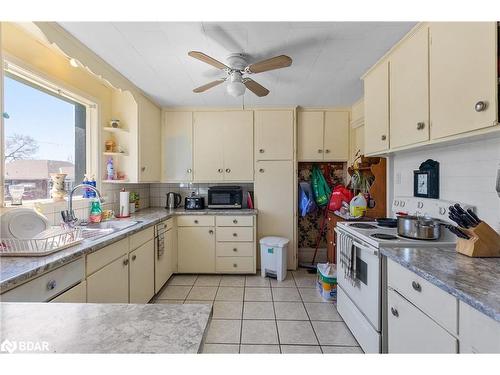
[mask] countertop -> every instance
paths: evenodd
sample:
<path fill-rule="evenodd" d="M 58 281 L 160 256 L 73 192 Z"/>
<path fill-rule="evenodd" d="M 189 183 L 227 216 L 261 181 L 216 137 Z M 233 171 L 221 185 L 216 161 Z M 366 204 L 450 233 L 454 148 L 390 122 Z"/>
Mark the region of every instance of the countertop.
<path fill-rule="evenodd" d="M 79 258 L 86 254 L 94 252 L 110 244 L 156 224 L 171 217 L 185 215 L 256 215 L 258 210 L 250 209 L 239 209 L 225 210 L 221 209 L 187 210 L 181 209 L 169 210 L 162 208 L 147 208 L 132 214 L 130 218 L 119 220 L 124 221 L 139 221 L 139 223 L 123 230 L 95 239 L 88 239 L 75 246 L 71 247 L 43 257 L 0 257 L 0 294 L 34 277 L 42 274 L 50 270 L 61 266 Z"/>
<path fill-rule="evenodd" d="M 143 304 L 83 304 L 61 303 L 0 303 L 2 327 L 0 334 L 0 340 L 3 344 L 3 349 L 14 352 L 23 352 L 27 342 L 31 342 L 35 352 L 70 353 L 198 353 L 211 315 L 212 307 L 206 304 Z"/>
<path fill-rule="evenodd" d="M 500 258 L 472 258 L 459 253 L 454 249 L 438 248 L 405 248 L 382 248 L 381 253 L 406 268 L 414 272 L 433 284 L 500 323 Z"/>

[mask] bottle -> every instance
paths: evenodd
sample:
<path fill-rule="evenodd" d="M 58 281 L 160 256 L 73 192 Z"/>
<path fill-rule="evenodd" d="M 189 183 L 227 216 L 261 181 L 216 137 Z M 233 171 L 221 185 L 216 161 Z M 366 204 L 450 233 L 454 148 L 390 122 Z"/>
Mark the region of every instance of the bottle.
<path fill-rule="evenodd" d="M 97 223 L 101 222 L 102 218 L 102 209 L 99 200 L 98 201 L 97 199 L 92 201 L 89 218 L 89 221 L 93 223 Z"/>
<path fill-rule="evenodd" d="M 361 193 L 360 193 L 352 199 L 350 203 L 350 210 L 351 216 L 355 217 L 359 217 L 363 216 L 367 209 L 367 202 L 363 194 Z"/>
<path fill-rule="evenodd" d="M 107 179 L 109 180 L 113 180 L 114 178 L 114 170 L 113 159 L 114 158 L 110 157 L 107 162 Z"/>

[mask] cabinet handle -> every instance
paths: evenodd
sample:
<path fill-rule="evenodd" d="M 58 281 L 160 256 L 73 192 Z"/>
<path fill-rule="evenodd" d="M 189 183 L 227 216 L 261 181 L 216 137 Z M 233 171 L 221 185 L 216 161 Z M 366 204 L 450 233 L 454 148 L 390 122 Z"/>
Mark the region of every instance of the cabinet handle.
<path fill-rule="evenodd" d="M 398 317 L 399 315 L 398 310 L 396 308 L 392 307 L 391 308 L 391 312 L 393 316 Z"/>
<path fill-rule="evenodd" d="M 226 173 L 230 173 L 231 171 L 232 170 L 228 168 L 224 171 L 226 171 Z"/>
<path fill-rule="evenodd" d="M 412 285 L 413 289 L 416 291 L 421 292 L 422 289 L 420 284 L 418 282 L 414 281 L 413 280 Z"/>
<path fill-rule="evenodd" d="M 417 130 L 421 130 L 425 128 L 425 123 L 423 122 L 418 122 L 417 125 Z"/>
<path fill-rule="evenodd" d="M 327 149 L 326 148 L 325 153 L 330 153 L 330 151 L 331 150 Z"/>
<path fill-rule="evenodd" d="M 190 168 L 188 168 L 187 171 L 187 173 L 192 173 L 192 169 Z"/>
<path fill-rule="evenodd" d="M 143 167 L 142 165 L 141 170 L 143 173 L 146 169 L 146 167 L 144 166 Z"/>
<path fill-rule="evenodd" d="M 318 149 L 318 153 L 323 153 L 323 150 L 322 149 Z"/>
<path fill-rule="evenodd" d="M 382 141 L 384 141 L 388 138 L 387 137 L 386 135 L 382 135 L 381 138 Z"/>
<path fill-rule="evenodd" d="M 123 265 L 125 266 L 129 264 L 129 260 L 128 259 L 124 259 L 123 261 Z"/>
<path fill-rule="evenodd" d="M 234 224 L 237 224 L 238 222 L 237 218 L 236 220 L 235 218 L 233 221 Z"/>
<path fill-rule="evenodd" d="M 259 170 L 260 173 L 263 173 L 264 171 L 263 167 L 262 169 L 261 167 Z"/>
<path fill-rule="evenodd" d="M 233 248 L 233 252 L 237 252 L 237 248 Z"/>
<path fill-rule="evenodd" d="M 474 106 L 476 112 L 481 112 L 487 109 L 487 103 L 484 101 L 479 101 L 475 104 L 475 108 Z"/>
<path fill-rule="evenodd" d="M 264 149 L 260 149 L 259 151 L 260 153 L 264 153 L 265 152 Z"/>
<path fill-rule="evenodd" d="M 213 230 L 209 230 L 209 234 L 213 234 L 215 232 Z"/>
<path fill-rule="evenodd" d="M 138 257 L 134 254 L 131 259 L 133 260 L 131 261 L 136 261 L 134 260 Z"/>
<path fill-rule="evenodd" d="M 194 223 L 197 224 L 198 224 L 198 220 L 194 220 Z"/>
<path fill-rule="evenodd" d="M 223 169 L 219 168 L 218 171 L 220 173 L 224 172 L 223 171 Z"/>
<path fill-rule="evenodd" d="M 237 233 L 233 233 L 233 237 L 237 237 Z"/>
<path fill-rule="evenodd" d="M 237 268 L 237 264 L 235 262 L 233 265 L 233 268 Z"/>
<path fill-rule="evenodd" d="M 50 290 L 51 290 L 55 289 L 56 285 L 56 281 L 55 280 L 52 280 L 48 281 L 47 285 L 47 289 Z"/>

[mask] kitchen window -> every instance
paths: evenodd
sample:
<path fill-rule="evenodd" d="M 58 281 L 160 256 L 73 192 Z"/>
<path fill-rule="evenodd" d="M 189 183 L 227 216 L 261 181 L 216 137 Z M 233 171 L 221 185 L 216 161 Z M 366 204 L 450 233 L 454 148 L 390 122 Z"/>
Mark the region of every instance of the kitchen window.
<path fill-rule="evenodd" d="M 10 192 L 17 188 L 24 188 L 23 201 L 31 201 L 51 198 L 50 191 L 52 186 L 51 175 L 58 173 L 66 174 L 65 187 L 67 191 L 82 181 L 87 171 L 93 170 L 90 150 L 92 142 L 90 135 L 91 119 L 97 117 L 92 112 L 96 106 L 68 90 L 62 89 L 48 81 L 12 64 L 6 63 L 7 68 L 4 72 L 4 164 L 4 202 L 9 204 L 12 200 Z"/>

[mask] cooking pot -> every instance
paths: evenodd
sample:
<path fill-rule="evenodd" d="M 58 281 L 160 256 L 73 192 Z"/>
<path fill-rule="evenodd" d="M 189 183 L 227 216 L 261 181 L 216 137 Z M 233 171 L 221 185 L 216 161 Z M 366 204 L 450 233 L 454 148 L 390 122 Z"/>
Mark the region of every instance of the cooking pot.
<path fill-rule="evenodd" d="M 428 217 L 405 215 L 407 216 L 398 216 L 397 223 L 398 235 L 408 238 L 422 240 L 436 240 L 440 238 L 442 221 Z"/>

